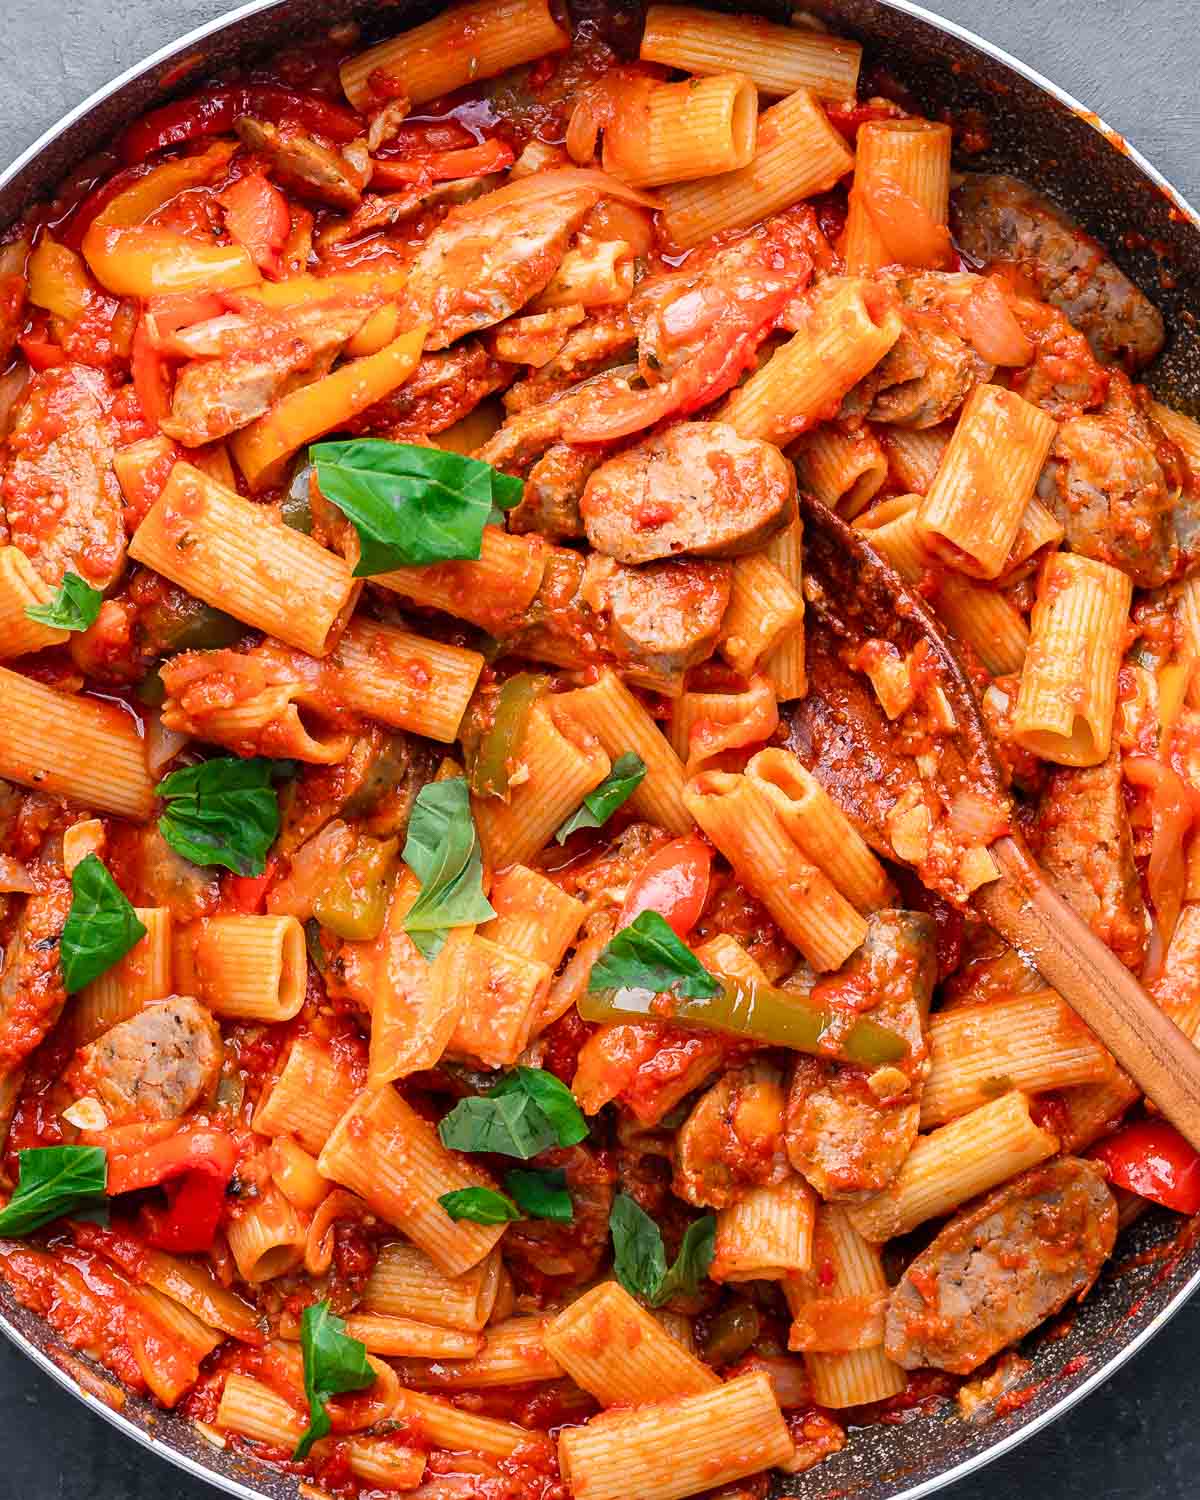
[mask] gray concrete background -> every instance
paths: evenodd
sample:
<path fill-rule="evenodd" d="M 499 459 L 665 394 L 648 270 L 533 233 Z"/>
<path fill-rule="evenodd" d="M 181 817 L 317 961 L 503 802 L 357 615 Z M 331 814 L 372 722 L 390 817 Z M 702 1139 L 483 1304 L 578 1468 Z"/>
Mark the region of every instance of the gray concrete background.
<path fill-rule="evenodd" d="M 1195 83 L 1200 60 L 1200 6 L 1193 0 L 1011 0 L 933 0 L 932 8 L 1003 46 L 1077 96 L 1139 147 L 1193 202 L 1200 201 L 1200 100 Z M 1057 1425 L 953 1492 L 957 1500 L 1005 1500 L 1024 1491 L 1059 1500 L 1191 1500 L 1200 1495 L 1200 1399 L 1196 1375 L 1200 1306 L 1197 1301 L 1101 1391 Z M 69 107 L 143 55 L 228 7 L 214 0 L 0 0 L 0 160 L 8 161 Z M 0 1350 L 0 1500 L 205 1500 L 215 1492 L 135 1449 L 2 1343 Z"/>

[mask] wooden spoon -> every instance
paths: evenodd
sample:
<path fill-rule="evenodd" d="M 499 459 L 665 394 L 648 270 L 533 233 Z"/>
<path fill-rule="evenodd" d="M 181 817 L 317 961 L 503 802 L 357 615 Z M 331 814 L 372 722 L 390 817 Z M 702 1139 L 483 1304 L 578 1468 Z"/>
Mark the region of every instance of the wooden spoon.
<path fill-rule="evenodd" d="M 894 810 L 923 774 L 914 752 L 884 715 L 868 679 L 851 663 L 866 641 L 887 642 L 905 654 L 926 641 L 930 664 L 953 711 L 956 727 L 934 741 L 938 798 L 947 804 L 968 791 L 985 812 L 993 804 L 1002 825 L 1012 806 L 972 683 L 936 617 L 863 536 L 814 499 L 800 496 L 805 532 L 805 590 L 809 605 L 806 627 L 810 690 L 792 709 L 789 744 L 883 854 L 904 864 L 893 843 Z M 1200 1053 L 1096 935 L 1055 892 L 1012 826 L 988 845 L 1000 877 L 976 889 L 970 903 L 1062 995 L 1168 1119 L 1200 1151 Z M 962 904 L 956 869 L 933 858 L 923 860 L 918 870 L 925 884 Z"/>

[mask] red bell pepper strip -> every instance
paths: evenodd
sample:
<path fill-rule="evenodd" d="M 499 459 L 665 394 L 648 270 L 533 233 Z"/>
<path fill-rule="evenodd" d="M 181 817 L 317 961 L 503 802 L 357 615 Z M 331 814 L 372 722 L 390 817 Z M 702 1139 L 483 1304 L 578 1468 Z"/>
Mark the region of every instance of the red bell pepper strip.
<path fill-rule="evenodd" d="M 219 200 L 225 211 L 225 225 L 231 236 L 247 250 L 258 267 L 274 277 L 281 271 L 281 253 L 290 233 L 291 217 L 287 199 L 261 172 L 252 172 L 238 179 L 219 195 Z"/>
<path fill-rule="evenodd" d="M 1190 1215 L 1200 1211 L 1200 1156 L 1172 1125 L 1159 1118 L 1147 1118 L 1127 1125 L 1094 1147 L 1089 1155 L 1107 1165 L 1112 1182 L 1175 1211 Z"/>
<path fill-rule="evenodd" d="M 287 120 L 343 144 L 364 133 L 363 123 L 354 112 L 323 97 L 263 83 L 215 87 L 153 110 L 130 126 L 121 137 L 117 147 L 122 160 L 129 164 L 140 162 L 152 153 L 211 135 L 228 133 L 241 115 L 254 115 L 278 123 Z"/>
<path fill-rule="evenodd" d="M 228 902 L 236 911 L 247 915 L 263 913 L 266 895 L 276 876 L 277 861 L 274 856 L 269 856 L 263 873 L 257 876 L 241 876 L 230 874 L 225 877 L 224 892 Z"/>
<path fill-rule="evenodd" d="M 707 898 L 712 857 L 711 848 L 697 837 L 689 836 L 671 841 L 653 855 L 628 887 L 618 924 L 622 928 L 630 924 L 642 911 L 651 910 L 661 915 L 681 939 L 685 938 L 699 918 Z"/>
<path fill-rule="evenodd" d="M 168 374 L 163 358 L 150 339 L 145 317 L 138 322 L 133 338 L 131 353 L 131 372 L 134 389 L 144 418 L 151 427 L 157 428 L 162 418 L 169 414 L 171 406 Z"/>
<path fill-rule="evenodd" d="M 40 332 L 35 330 L 27 334 L 21 335 L 18 339 L 18 344 L 31 368 L 39 372 L 67 363 L 67 357 L 63 349 L 47 337 L 44 330 Z"/>
<path fill-rule="evenodd" d="M 405 159 L 372 159 L 371 187 L 377 189 L 403 188 L 410 185 L 452 180 L 500 171 L 511 165 L 515 158 L 512 148 L 503 141 L 489 140 L 470 147 L 433 153 L 424 156 Z"/>
<path fill-rule="evenodd" d="M 107 1191 L 110 1196 L 162 1185 L 168 1198 L 166 1210 L 147 1205 L 141 1211 L 141 1225 L 146 1243 L 177 1253 L 201 1252 L 211 1247 L 223 1207 L 226 1188 L 236 1166 L 238 1150 L 233 1138 L 220 1129 L 196 1126 L 129 1153 L 110 1152 Z"/>

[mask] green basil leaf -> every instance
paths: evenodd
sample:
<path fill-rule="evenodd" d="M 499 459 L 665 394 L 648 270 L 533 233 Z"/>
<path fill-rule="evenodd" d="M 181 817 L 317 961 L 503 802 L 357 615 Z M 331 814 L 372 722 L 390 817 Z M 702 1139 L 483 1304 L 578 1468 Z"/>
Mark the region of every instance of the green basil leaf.
<path fill-rule="evenodd" d="M 327 1435 L 332 1428 L 325 1404 L 331 1396 L 371 1386 L 376 1377 L 368 1362 L 366 1347 L 362 1342 L 346 1335 L 344 1321 L 332 1313 L 327 1300 L 304 1309 L 301 1322 L 301 1334 L 305 1387 L 310 1409 L 310 1421 L 293 1454 L 294 1462 L 306 1458 L 314 1442 Z"/>
<path fill-rule="evenodd" d="M 635 791 L 646 775 L 647 766 L 635 752 L 625 752 L 614 762 L 608 776 L 584 798 L 581 806 L 562 823 L 556 832 L 556 841 L 561 844 L 576 830 L 602 827 L 607 820 Z"/>
<path fill-rule="evenodd" d="M 476 1186 L 447 1193 L 438 1198 L 438 1202 L 454 1221 L 465 1220 L 485 1225 L 495 1225 L 518 1220 L 521 1216 L 515 1203 L 503 1194 L 490 1188 Z"/>
<path fill-rule="evenodd" d="M 630 1196 L 620 1193 L 614 1198 L 609 1221 L 614 1247 L 614 1271 L 619 1282 L 628 1292 L 653 1304 L 666 1276 L 665 1252 L 661 1233 L 657 1225 Z"/>
<path fill-rule="evenodd" d="M 60 958 L 66 992 L 71 995 L 108 970 L 146 934 L 146 928 L 101 861 L 95 854 L 89 854 L 76 865 L 71 878 L 73 899 L 60 939 Z"/>
<path fill-rule="evenodd" d="M 561 1222 L 572 1222 L 574 1217 L 572 1200 L 566 1188 L 566 1175 L 564 1169 L 525 1170 L 512 1168 L 504 1177 L 504 1187 L 526 1217 Z"/>
<path fill-rule="evenodd" d="M 108 1168 L 106 1152 L 100 1147 L 59 1146 L 27 1149 L 18 1152 L 19 1178 L 17 1187 L 7 1206 L 0 1213 L 0 1235 L 23 1237 L 55 1219 L 104 1204 Z"/>
<path fill-rule="evenodd" d="M 660 1304 L 679 1294 L 694 1296 L 710 1268 L 715 1250 L 716 1218 L 714 1214 L 708 1214 L 691 1223 L 685 1233 L 678 1256 L 667 1272 L 656 1298 L 656 1303 Z"/>
<path fill-rule="evenodd" d="M 449 929 L 487 920 L 496 914 L 483 892 L 481 848 L 471 812 L 468 785 L 463 777 L 428 783 L 417 796 L 411 816 L 402 858 L 421 883 L 421 891 L 404 919 L 404 928 L 429 962 L 439 953 Z"/>
<path fill-rule="evenodd" d="M 438 1125 L 441 1141 L 449 1148 L 467 1152 L 500 1154 L 525 1160 L 553 1147 L 576 1144 L 588 1134 L 588 1127 L 569 1090 L 552 1075 L 538 1069 L 521 1068 L 508 1075 L 486 1095 L 461 1100 Z"/>
<path fill-rule="evenodd" d="M 715 1245 L 716 1217 L 711 1213 L 693 1222 L 686 1231 L 676 1260 L 668 1270 L 661 1232 L 655 1222 L 627 1194 L 617 1194 L 610 1213 L 610 1226 L 614 1248 L 614 1271 L 621 1285 L 653 1306 L 659 1306 L 677 1294 L 694 1295 L 711 1265 Z"/>
<path fill-rule="evenodd" d="M 259 758 L 219 757 L 173 772 L 158 785 L 155 792 L 167 802 L 158 824 L 164 839 L 175 851 L 199 866 L 222 866 L 243 877 L 263 874 L 267 854 L 279 831 L 278 797 L 271 780 L 288 773 L 289 763 Z"/>
<path fill-rule="evenodd" d="M 308 450 L 322 495 L 338 508 L 353 525 L 360 541 L 360 558 L 353 572 L 360 577 L 379 574 L 403 566 L 421 566 L 449 560 L 479 559 L 484 527 L 492 520 L 494 509 L 507 510 L 521 498 L 522 481 L 499 473 L 486 463 L 443 449 L 365 438 L 315 444 Z"/>
<path fill-rule="evenodd" d="M 51 600 L 43 605 L 26 606 L 25 613 L 29 619 L 48 626 L 73 632 L 87 630 L 97 619 L 104 597 L 102 592 L 93 588 L 74 572 L 67 572 Z"/>
<path fill-rule="evenodd" d="M 525 1094 L 532 1098 L 557 1132 L 556 1144 L 563 1147 L 576 1144 L 588 1136 L 589 1128 L 571 1090 L 553 1074 L 543 1069 L 520 1067 L 503 1079 L 491 1091 L 489 1097 L 494 1098 L 512 1094 Z"/>
<path fill-rule="evenodd" d="M 596 960 L 589 979 L 589 991 L 626 988 L 642 989 L 657 993 L 673 993 L 682 998 L 711 998 L 723 992 L 720 982 L 704 968 L 692 952 L 677 936 L 661 915 L 653 911 L 642 911 L 631 924 L 617 932 Z"/>

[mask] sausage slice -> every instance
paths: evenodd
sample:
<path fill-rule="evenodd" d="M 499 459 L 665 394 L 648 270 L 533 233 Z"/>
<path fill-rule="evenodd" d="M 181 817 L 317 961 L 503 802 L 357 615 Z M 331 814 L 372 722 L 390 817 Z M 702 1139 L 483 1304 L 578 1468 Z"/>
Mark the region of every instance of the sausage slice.
<path fill-rule="evenodd" d="M 222 1045 L 218 1026 L 208 1010 L 191 997 L 177 996 L 151 1005 L 128 1020 L 122 1021 L 77 1053 L 66 1079 L 77 1095 L 93 1095 L 105 1105 L 111 1125 L 137 1120 L 169 1120 L 181 1117 L 215 1088 L 222 1061 Z"/>
<path fill-rule="evenodd" d="M 908 1370 L 928 1366 L 959 1374 L 969 1374 L 994 1353 L 1020 1339 L 1075 1297 L 1083 1297 L 1111 1252 L 1117 1232 L 1117 1207 L 1099 1166 L 1087 1161 L 1064 1156 L 1024 1173 L 952 1219 L 911 1264 L 891 1295 L 885 1321 L 885 1347 L 888 1357 Z"/>
<path fill-rule="evenodd" d="M 608 643 L 622 673 L 630 682 L 673 696 L 682 691 L 684 671 L 713 654 L 733 584 L 730 563 L 687 559 L 657 562 L 641 568 L 626 567 L 603 559 L 589 559 L 588 570 L 594 578 L 603 568 L 611 569 L 595 593 L 601 595 L 608 618 Z"/>
<path fill-rule="evenodd" d="M 757 549 L 796 516 L 796 484 L 793 466 L 768 442 L 743 439 L 728 423 L 683 422 L 622 452 L 602 465 L 589 479 L 579 507 L 590 545 L 623 563 L 640 564 L 687 553 L 709 557 L 732 557 Z"/>
<path fill-rule="evenodd" d="M 1136 368 L 1148 363 L 1163 348 L 1164 330 L 1162 315 L 1117 266 L 1104 249 L 1053 204 L 1018 179 L 1005 175 L 969 174 L 955 196 L 958 243 L 967 255 L 981 262 L 1005 261 L 1017 264 L 1042 298 L 1062 310 L 1075 328 L 1085 334 L 1098 358 L 1109 361 L 1123 359 Z"/>

